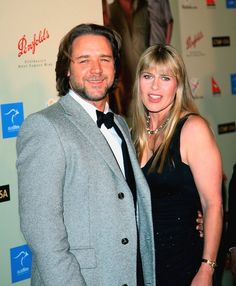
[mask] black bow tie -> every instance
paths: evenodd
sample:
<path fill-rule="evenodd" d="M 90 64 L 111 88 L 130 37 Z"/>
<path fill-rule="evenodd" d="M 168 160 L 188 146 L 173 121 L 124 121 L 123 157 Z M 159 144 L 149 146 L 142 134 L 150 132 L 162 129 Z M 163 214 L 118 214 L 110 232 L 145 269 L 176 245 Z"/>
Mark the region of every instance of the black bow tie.
<path fill-rule="evenodd" d="M 109 112 L 105 114 L 102 112 L 98 110 L 96 110 L 97 116 L 97 126 L 100 128 L 103 123 L 108 129 L 109 129 L 113 127 L 114 123 L 114 114 L 111 112 Z"/>

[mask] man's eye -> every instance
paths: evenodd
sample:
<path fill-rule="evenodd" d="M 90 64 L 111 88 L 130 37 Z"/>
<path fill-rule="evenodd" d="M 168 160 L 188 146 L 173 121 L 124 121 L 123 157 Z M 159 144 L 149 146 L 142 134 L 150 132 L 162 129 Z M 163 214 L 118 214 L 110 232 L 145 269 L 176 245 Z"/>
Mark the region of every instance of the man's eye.
<path fill-rule="evenodd" d="M 104 62 L 110 62 L 110 59 L 106 58 L 102 58 L 101 61 Z"/>
<path fill-rule="evenodd" d="M 87 63 L 89 61 L 86 59 L 84 60 L 77 61 L 79 62 L 77 63 L 84 64 L 82 63 Z"/>

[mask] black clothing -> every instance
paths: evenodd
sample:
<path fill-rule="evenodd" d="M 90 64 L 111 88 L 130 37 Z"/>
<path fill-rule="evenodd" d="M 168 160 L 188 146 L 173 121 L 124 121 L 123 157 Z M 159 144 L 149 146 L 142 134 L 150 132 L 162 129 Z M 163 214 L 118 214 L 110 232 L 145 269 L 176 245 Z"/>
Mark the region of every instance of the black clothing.
<path fill-rule="evenodd" d="M 228 194 L 228 228 L 227 232 L 228 236 L 228 247 L 236 247 L 236 206 L 235 208 L 236 200 L 236 163 L 233 168 L 233 173 L 229 183 Z"/>
<path fill-rule="evenodd" d="M 156 264 L 157 286 L 171 286 L 175 285 L 182 286 L 190 286 L 192 280 L 200 266 L 201 262 L 203 247 L 203 240 L 196 229 L 196 223 L 197 211 L 202 209 L 197 189 L 189 166 L 182 162 L 180 152 L 180 137 L 181 129 L 188 117 L 188 115 L 179 120 L 177 125 L 163 169 L 162 173 L 152 172 L 148 174 L 148 170 L 152 163 L 153 157 L 147 162 L 143 169 L 144 174 L 148 182 L 151 191 L 153 220 L 156 252 Z"/>

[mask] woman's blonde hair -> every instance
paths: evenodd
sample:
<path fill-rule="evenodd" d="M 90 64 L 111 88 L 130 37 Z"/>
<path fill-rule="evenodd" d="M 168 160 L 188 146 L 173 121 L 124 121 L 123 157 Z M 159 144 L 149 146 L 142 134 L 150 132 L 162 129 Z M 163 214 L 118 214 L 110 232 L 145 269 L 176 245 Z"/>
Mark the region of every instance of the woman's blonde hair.
<path fill-rule="evenodd" d="M 181 56 L 173 46 L 158 44 L 150 47 L 142 54 L 138 63 L 136 73 L 133 91 L 132 114 L 132 118 L 131 122 L 132 126 L 132 135 L 139 161 L 141 160 L 144 151 L 148 143 L 148 134 L 146 128 L 146 121 L 148 112 L 142 102 L 140 88 L 140 77 L 143 71 L 146 71 L 156 66 L 160 67 L 169 74 L 175 77 L 177 81 L 177 89 L 173 105 L 170 112 L 170 119 L 163 133 L 163 139 L 154 157 L 150 170 L 156 169 L 157 160 L 160 162 L 157 172 L 161 172 L 169 149 L 170 143 L 174 133 L 177 124 L 180 119 L 182 112 L 191 112 L 199 114 L 198 110 L 195 104 L 188 79 L 185 65 Z"/>

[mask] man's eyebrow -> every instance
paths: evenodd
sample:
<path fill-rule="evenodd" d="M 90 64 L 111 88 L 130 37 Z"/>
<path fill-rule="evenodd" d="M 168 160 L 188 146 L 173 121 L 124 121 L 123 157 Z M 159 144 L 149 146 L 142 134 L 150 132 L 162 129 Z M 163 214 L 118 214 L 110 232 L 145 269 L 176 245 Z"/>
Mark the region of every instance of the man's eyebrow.
<path fill-rule="evenodd" d="M 87 55 L 85 54 L 86 55 L 75 56 L 74 59 L 80 59 L 89 58 L 90 56 L 91 55 Z M 113 56 L 111 55 L 106 54 L 102 54 L 98 56 L 101 58 L 102 56 L 102 58 L 106 57 L 107 58 L 111 58 L 112 60 Z"/>
<path fill-rule="evenodd" d="M 80 59 L 89 58 L 89 55 L 81 55 L 80 56 L 76 56 L 73 58 L 77 60 Z"/>
<path fill-rule="evenodd" d="M 103 54 L 99 56 L 102 57 L 113 58 L 113 56 L 108 54 Z"/>

